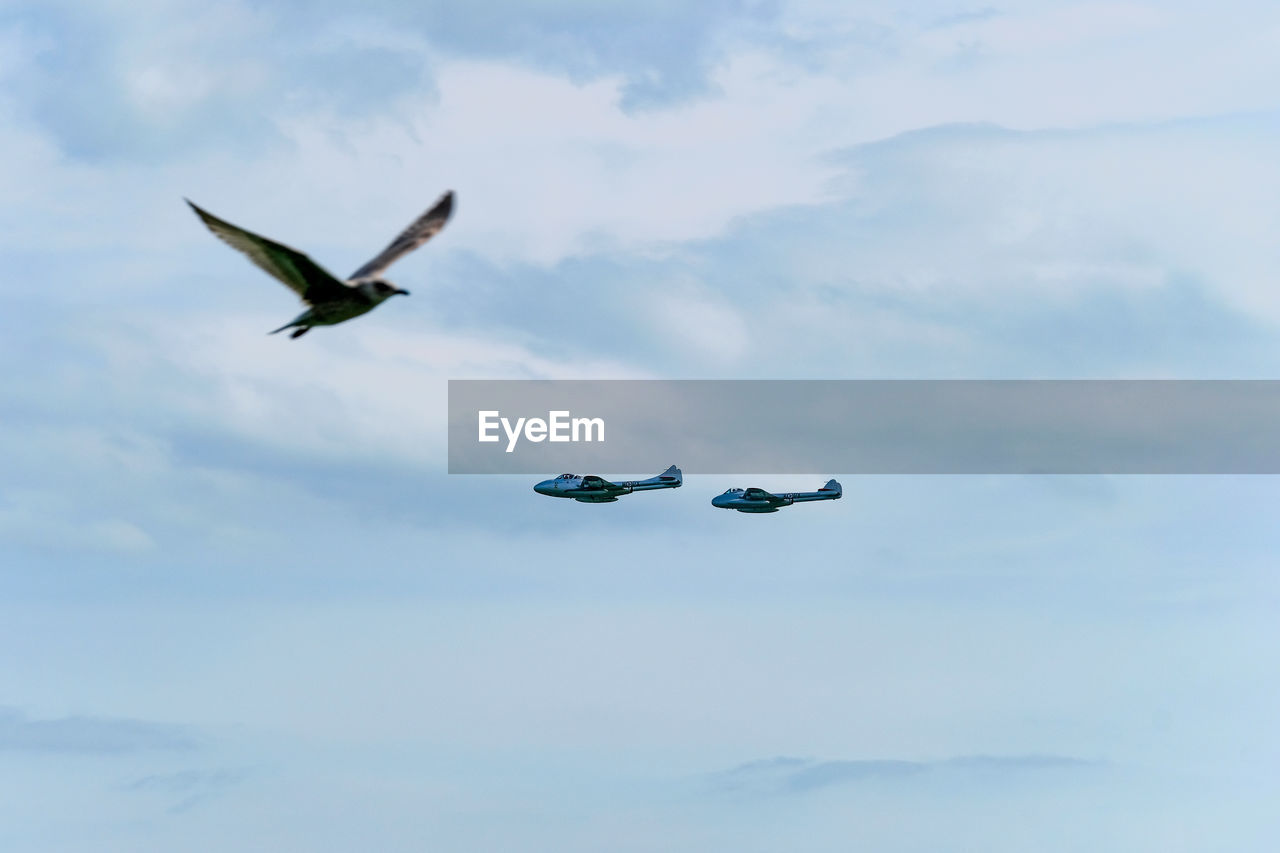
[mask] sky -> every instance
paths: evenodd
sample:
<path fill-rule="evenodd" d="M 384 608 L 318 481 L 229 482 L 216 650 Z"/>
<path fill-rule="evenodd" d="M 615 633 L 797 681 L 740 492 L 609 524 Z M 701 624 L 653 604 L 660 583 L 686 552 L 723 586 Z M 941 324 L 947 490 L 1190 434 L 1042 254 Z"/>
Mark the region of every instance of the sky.
<path fill-rule="evenodd" d="M 1270 477 L 861 477 L 854 471 L 783 477 L 687 477 L 684 487 L 593 507 L 534 495 L 530 478 L 446 475 L 445 391 L 448 378 L 1280 378 L 1280 164 L 1280 11 L 1259 2 L 751 2 L 263 2 L 4 0 L 0 4 L 0 366 L 0 848 L 15 851 L 424 850 L 616 851 L 1273 850 L 1280 835 L 1280 677 L 1276 672 L 1280 484 Z M 182 200 L 301 249 L 336 273 L 357 267 L 449 188 L 458 195 L 448 228 L 390 272 L 413 296 L 297 341 L 264 334 L 297 314 L 297 299 L 211 236 Z M 845 497 L 760 517 L 711 510 L 708 499 L 731 485 L 807 490 L 839 475 Z"/>

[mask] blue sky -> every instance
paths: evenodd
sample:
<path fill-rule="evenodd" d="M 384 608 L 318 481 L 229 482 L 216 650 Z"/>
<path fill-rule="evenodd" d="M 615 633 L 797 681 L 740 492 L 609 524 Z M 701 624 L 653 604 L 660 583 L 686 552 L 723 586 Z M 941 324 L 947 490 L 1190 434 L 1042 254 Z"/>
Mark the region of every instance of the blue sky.
<path fill-rule="evenodd" d="M 546 501 L 523 478 L 445 476 L 445 382 L 449 378 L 1276 378 L 1280 361 L 1280 16 L 1267 3 L 7 3 L 0 7 L 0 843 L 7 850 L 1274 850 L 1280 781 L 1276 482 L 1262 477 L 858 477 L 856 471 L 771 479 L 688 477 L 685 488 L 601 506 Z M 447 188 L 459 193 L 454 220 L 392 272 L 413 297 L 294 342 L 265 335 L 297 312 L 296 300 L 201 227 L 181 199 L 305 250 L 329 269 L 354 269 Z M 707 502 L 728 485 L 811 488 L 839 474 L 846 498 L 764 517 L 713 512 Z"/>

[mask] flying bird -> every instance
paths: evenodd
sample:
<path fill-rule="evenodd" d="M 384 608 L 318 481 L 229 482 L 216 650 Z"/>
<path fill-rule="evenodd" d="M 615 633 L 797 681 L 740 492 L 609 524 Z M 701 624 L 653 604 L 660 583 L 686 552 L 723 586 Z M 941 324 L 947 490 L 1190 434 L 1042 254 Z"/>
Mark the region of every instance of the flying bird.
<path fill-rule="evenodd" d="M 274 334 L 293 327 L 291 338 L 298 338 L 315 326 L 337 324 L 366 313 L 393 295 L 410 293 L 381 277 L 391 264 L 427 241 L 444 227 L 453 208 L 453 191 L 447 191 L 435 205 L 412 223 L 379 254 L 359 268 L 345 281 L 337 278 L 301 252 L 243 229 L 212 215 L 189 200 L 186 201 L 212 232 L 231 246 L 243 253 L 256 265 L 296 292 L 309 307 L 295 319 L 270 333 Z"/>

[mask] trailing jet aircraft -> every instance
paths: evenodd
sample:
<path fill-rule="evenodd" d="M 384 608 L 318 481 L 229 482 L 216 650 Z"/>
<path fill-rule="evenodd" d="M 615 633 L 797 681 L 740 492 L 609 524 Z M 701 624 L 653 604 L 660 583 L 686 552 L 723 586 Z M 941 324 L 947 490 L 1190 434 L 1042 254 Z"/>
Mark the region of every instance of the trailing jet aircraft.
<path fill-rule="evenodd" d="M 637 491 L 671 488 L 679 488 L 682 484 L 682 473 L 674 464 L 661 474 L 645 480 L 614 483 L 595 475 L 585 475 L 563 474 L 553 479 L 543 481 L 534 486 L 534 490 L 541 494 L 554 497 L 571 498 L 580 502 L 595 503 L 615 502 L 622 495 Z"/>
<path fill-rule="evenodd" d="M 757 487 L 744 489 L 732 488 L 712 499 L 712 505 L 719 508 L 733 509 L 746 513 L 775 513 L 779 508 L 800 502 L 838 499 L 842 498 L 842 486 L 832 478 L 817 492 L 773 494 Z"/>

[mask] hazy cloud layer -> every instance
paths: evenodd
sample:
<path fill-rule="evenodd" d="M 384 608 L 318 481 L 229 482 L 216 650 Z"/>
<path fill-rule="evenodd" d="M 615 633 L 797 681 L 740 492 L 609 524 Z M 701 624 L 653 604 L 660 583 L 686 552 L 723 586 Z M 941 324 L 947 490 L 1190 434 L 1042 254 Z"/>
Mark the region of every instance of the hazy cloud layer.
<path fill-rule="evenodd" d="M 613 2 L 482 3 L 462 7 L 448 3 L 282 3 L 263 7 L 237 1 L 212 7 L 190 2 L 112 3 L 93 6 L 70 2 L 12 6 L 0 20 L 0 35 L 17 53 L 9 73 L 33 82 L 11 92 L 19 109 L 49 131 L 68 155 L 92 161 L 120 161 L 222 149 L 252 152 L 266 145 L 288 145 L 280 123 L 315 110 L 352 122 L 386 115 L 411 120 L 416 109 L 403 99 L 433 94 L 436 61 L 442 56 L 504 61 L 563 74 L 581 83 L 612 75 L 621 79 L 620 105 L 626 109 L 679 101 L 708 91 L 710 69 L 720 59 L 718 31 L 739 22 L 771 19 L 773 4 L 731 0 L 691 6 L 668 2 L 643 6 Z"/>
<path fill-rule="evenodd" d="M 782 757 L 751 762 L 712 776 L 713 786 L 725 792 L 740 793 L 802 793 L 832 786 L 904 780 L 940 775 L 959 781 L 974 781 L 981 778 L 1004 777 L 1016 778 L 1019 774 L 1074 770 L 1098 766 L 1098 762 L 1062 756 L 1044 755 L 1009 756 L 985 756 L 977 755 L 930 761 L 879 759 L 821 761 L 808 759 Z"/>
<path fill-rule="evenodd" d="M 0 707 L 0 750 L 59 753 L 130 753 L 153 750 L 186 750 L 195 748 L 200 742 L 194 733 L 182 726 L 130 719 L 87 716 L 74 716 L 50 719 L 32 719 L 17 709 Z"/>
<path fill-rule="evenodd" d="M 242 784 L 249 774 L 244 770 L 217 769 L 213 770 L 187 770 L 147 775 L 126 785 L 125 790 L 143 794 L 164 796 L 172 801 L 167 810 L 169 814 L 180 814 L 201 805 Z"/>

